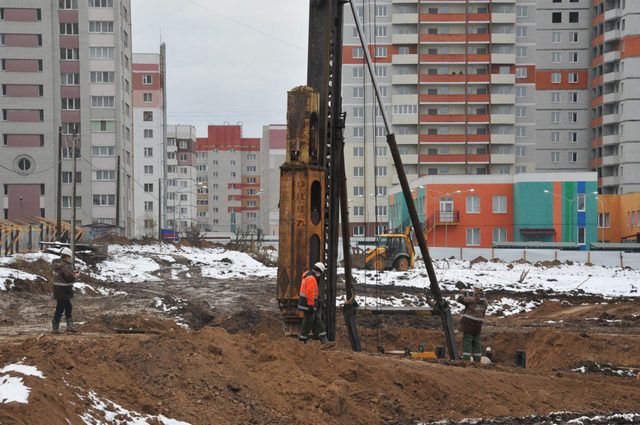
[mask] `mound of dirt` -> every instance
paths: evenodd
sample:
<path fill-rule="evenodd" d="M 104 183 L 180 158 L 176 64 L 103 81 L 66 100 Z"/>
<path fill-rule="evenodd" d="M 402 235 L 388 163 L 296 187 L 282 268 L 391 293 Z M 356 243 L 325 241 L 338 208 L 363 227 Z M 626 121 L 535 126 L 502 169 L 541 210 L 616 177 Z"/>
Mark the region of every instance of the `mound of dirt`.
<path fill-rule="evenodd" d="M 537 267 L 549 268 L 558 267 L 563 264 L 562 263 L 562 262 L 558 260 L 554 260 L 548 261 L 539 261 L 534 264 Z"/>
<path fill-rule="evenodd" d="M 474 264 L 483 263 L 487 263 L 489 260 L 482 256 L 479 256 L 469 262 L 472 267 Z"/>
<path fill-rule="evenodd" d="M 87 323 L 80 327 L 81 332 L 102 333 L 110 333 L 130 331 L 132 333 L 160 333 L 180 328 L 175 322 L 161 318 L 151 314 L 125 314 L 121 315 L 105 314 Z"/>
<path fill-rule="evenodd" d="M 316 343 L 303 344 L 291 338 L 228 333 L 225 329 L 204 327 L 201 331 L 191 332 L 172 328 L 159 335 L 31 337 L 20 343 L 0 346 L 0 366 L 23 359 L 24 364 L 36 366 L 47 379 L 27 379 L 31 392 L 28 404 L 8 403 L 0 411 L 0 423 L 19 423 L 40 424 L 63 423 L 69 418 L 72 424 L 80 423 L 79 416 L 85 414 L 89 408 L 86 396 L 90 392 L 130 410 L 150 415 L 161 415 L 193 424 L 234 423 L 259 423 L 378 424 L 382 422 L 405 423 L 474 417 L 524 416 L 562 410 L 578 412 L 628 411 L 638 407 L 640 387 L 632 380 L 571 373 L 561 376 L 502 367 L 460 367 L 344 351 L 321 351 Z"/>

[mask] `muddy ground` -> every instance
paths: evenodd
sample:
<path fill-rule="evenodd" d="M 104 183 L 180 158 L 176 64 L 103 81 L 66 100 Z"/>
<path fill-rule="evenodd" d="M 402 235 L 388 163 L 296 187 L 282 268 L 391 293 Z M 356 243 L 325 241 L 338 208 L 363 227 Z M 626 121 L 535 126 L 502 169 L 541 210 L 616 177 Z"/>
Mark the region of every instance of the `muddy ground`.
<path fill-rule="evenodd" d="M 379 344 L 390 350 L 416 349 L 421 342 L 429 349 L 444 345 L 438 316 L 359 316 L 359 328 L 365 353 L 351 353 L 343 326 L 338 329 L 338 346 L 330 351 L 320 351 L 317 342 L 303 344 L 284 336 L 275 300 L 274 280 L 208 280 L 191 270 L 193 277 L 156 283 L 110 285 L 119 295 L 78 294 L 74 300 L 75 320 L 80 323 L 81 334 L 53 336 L 48 333 L 54 304 L 46 290 L 21 286 L 0 296 L 0 366 L 18 361 L 39 367 L 46 379 L 24 378 L 32 388 L 28 404 L 0 404 L 0 424 L 84 424 L 80 416 L 93 409 L 83 395 L 90 391 L 140 414 L 161 415 L 194 424 L 304 424 L 407 424 L 443 421 L 453 424 L 468 418 L 484 418 L 479 423 L 567 423 L 578 416 L 640 411 L 640 382 L 631 376 L 640 371 L 640 300 L 549 294 L 508 294 L 510 298 L 545 299 L 538 309 L 518 316 L 488 318 L 483 333 L 484 344 L 492 347 L 496 363 L 487 367 L 459 362 L 427 362 L 376 353 Z M 358 293 L 374 297 L 396 296 L 399 292 L 418 294 L 420 289 L 388 287 L 376 288 L 358 286 Z M 515 353 L 521 349 L 527 353 L 527 369 L 515 367 Z M 583 423 L 639 423 L 640 417 L 630 417 Z M 505 293 L 487 293 L 489 299 L 501 298 Z M 117 420 L 105 423 L 127 423 L 126 414 Z M 551 412 L 574 412 L 555 417 Z M 584 367 L 585 374 L 573 371 Z"/>

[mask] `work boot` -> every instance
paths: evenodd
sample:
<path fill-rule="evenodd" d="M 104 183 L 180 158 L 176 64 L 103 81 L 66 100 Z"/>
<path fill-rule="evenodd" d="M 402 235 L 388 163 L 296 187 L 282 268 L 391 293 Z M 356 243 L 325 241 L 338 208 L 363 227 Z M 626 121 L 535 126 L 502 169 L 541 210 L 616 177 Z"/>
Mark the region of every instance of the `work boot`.
<path fill-rule="evenodd" d="M 60 324 L 60 322 L 58 321 L 52 320 L 52 334 L 59 334 L 60 332 L 59 328 Z"/>
<path fill-rule="evenodd" d="M 336 342 L 334 341 L 329 341 L 327 337 L 325 336 L 326 337 L 321 337 L 321 349 L 325 350 L 335 346 Z"/>
<path fill-rule="evenodd" d="M 298 340 L 305 343 L 306 344 L 309 338 L 308 337 L 303 335 L 299 335 L 298 338 Z"/>
<path fill-rule="evenodd" d="M 76 333 L 78 332 L 77 328 L 75 328 L 72 318 L 67 318 L 66 321 L 67 326 L 66 328 L 66 332 L 69 333 Z"/>

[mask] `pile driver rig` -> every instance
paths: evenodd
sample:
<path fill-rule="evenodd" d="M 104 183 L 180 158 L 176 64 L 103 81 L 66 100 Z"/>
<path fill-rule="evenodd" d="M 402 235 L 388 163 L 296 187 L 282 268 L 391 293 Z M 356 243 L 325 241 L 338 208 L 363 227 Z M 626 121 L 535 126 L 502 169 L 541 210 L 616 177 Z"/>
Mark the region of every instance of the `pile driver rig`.
<path fill-rule="evenodd" d="M 295 335 L 300 321 L 297 306 L 301 276 L 314 262 L 321 261 L 327 265 L 327 271 L 319 284 L 321 309 L 329 340 L 336 339 L 336 303 L 339 236 L 341 232 L 344 260 L 346 303 L 341 306 L 352 349 L 362 351 L 356 324 L 357 307 L 352 272 L 351 250 L 344 156 L 344 132 L 346 115 L 342 109 L 341 88 L 344 6 L 349 7 L 355 21 L 378 106 L 382 114 L 387 136 L 386 140 L 390 150 L 419 248 L 426 266 L 429 282 L 427 297 L 434 313 L 440 315 L 450 358 L 458 359 L 450 306 L 442 295 L 396 142 L 381 96 L 367 42 L 352 0 L 310 0 L 307 84 L 293 89 L 288 94 L 286 159 L 281 168 L 280 190 L 279 249 L 277 284 L 277 301 L 283 316 L 286 334 Z"/>

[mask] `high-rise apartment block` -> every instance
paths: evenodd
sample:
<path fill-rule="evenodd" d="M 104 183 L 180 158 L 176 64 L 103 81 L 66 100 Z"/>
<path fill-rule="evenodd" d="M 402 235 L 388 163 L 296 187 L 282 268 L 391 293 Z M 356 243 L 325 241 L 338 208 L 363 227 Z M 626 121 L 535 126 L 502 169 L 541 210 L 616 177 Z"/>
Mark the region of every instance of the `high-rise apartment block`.
<path fill-rule="evenodd" d="M 198 159 L 198 179 L 203 189 L 199 197 L 198 221 L 201 229 L 224 233 L 232 233 L 242 231 L 256 232 L 259 227 L 260 195 L 260 138 L 243 138 L 241 125 L 210 125 L 208 129 L 208 137 L 197 139 Z"/>
<path fill-rule="evenodd" d="M 129 0 L 60 0 L 46 2 L 35 0 L 4 0 L 0 5 L 0 51 L 2 95 L 0 105 L 2 116 L 0 154 L 3 218 L 19 220 L 34 216 L 56 217 L 56 199 L 58 128 L 62 128 L 62 219 L 71 220 L 72 184 L 75 179 L 78 184 L 76 204 L 78 224 L 83 225 L 101 223 L 118 226 L 128 234 L 132 232 L 133 202 L 132 193 L 133 177 L 131 71 L 131 25 Z M 74 146 L 77 156 L 77 173 L 73 177 L 71 162 Z"/>
<path fill-rule="evenodd" d="M 606 72 L 614 66 L 615 55 L 624 56 L 621 39 L 622 17 L 633 20 L 640 5 L 624 7 L 624 1 L 560 0 L 392 0 L 364 1 L 357 9 L 370 43 L 375 69 L 394 129 L 409 179 L 430 175 L 515 174 L 537 172 L 589 171 L 594 150 L 603 153 L 602 141 L 592 148 L 593 132 L 609 135 L 608 165 L 613 161 L 613 133 L 619 130 L 611 124 L 612 115 L 590 130 L 590 115 L 617 110 L 618 89 L 606 99 L 616 105 L 602 105 L 603 97 L 595 98 L 591 91 L 589 74 L 593 54 L 600 53 L 594 60 L 592 72 Z M 385 144 L 383 123 L 372 93 L 353 19 L 345 19 L 345 37 L 343 83 L 344 107 L 348 115 L 346 133 L 349 194 L 352 198 L 351 218 L 354 236 L 371 235 L 388 221 L 387 206 L 378 199 L 396 179 Z M 602 189 L 607 191 L 607 178 L 613 171 L 601 161 L 599 167 Z M 628 38 L 627 55 L 637 50 L 637 39 Z M 640 173 L 630 171 L 630 179 L 640 182 Z M 604 34 L 592 40 L 594 24 L 597 33 Z M 633 73 L 634 66 L 628 66 L 628 72 Z M 594 65 L 606 58 L 604 65 Z M 599 14 L 592 24 L 593 13 Z M 609 85 L 607 94 L 615 90 Z"/>
<path fill-rule="evenodd" d="M 600 191 L 605 194 L 624 194 L 640 191 L 640 122 L 637 117 L 640 106 L 640 2 L 633 0 L 593 0 L 592 26 L 591 97 L 592 112 L 591 133 L 593 152 L 593 166 L 598 172 Z"/>
<path fill-rule="evenodd" d="M 134 174 L 135 180 L 134 189 L 134 237 L 157 237 L 162 217 L 160 210 L 164 203 L 165 161 L 166 150 L 165 141 L 165 108 L 163 88 L 163 72 L 162 67 L 164 60 L 160 54 L 134 54 L 132 80 L 133 90 L 134 144 Z"/>
<path fill-rule="evenodd" d="M 178 232 L 183 232 L 192 225 L 196 224 L 197 210 L 197 196 L 198 186 L 196 171 L 196 130 L 194 126 L 188 125 L 168 125 L 166 130 L 167 140 L 166 144 L 167 156 L 167 193 L 163 200 L 166 204 L 165 212 L 166 216 L 163 220 L 168 228 L 174 229 Z"/>
<path fill-rule="evenodd" d="M 259 225 L 265 236 L 278 236 L 279 226 L 280 166 L 285 162 L 286 156 L 286 125 L 268 125 L 263 127 L 263 136 L 260 143 L 260 203 L 261 207 Z"/>

